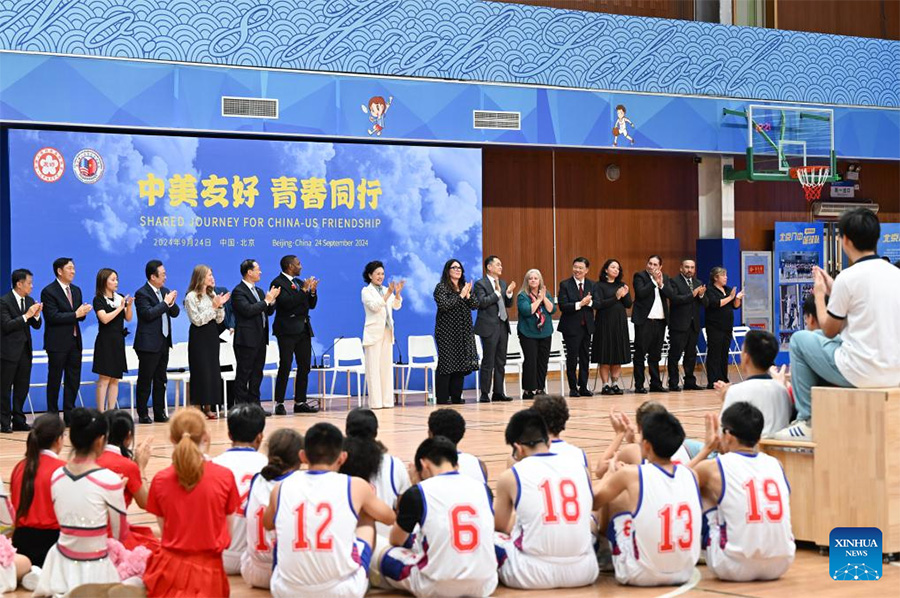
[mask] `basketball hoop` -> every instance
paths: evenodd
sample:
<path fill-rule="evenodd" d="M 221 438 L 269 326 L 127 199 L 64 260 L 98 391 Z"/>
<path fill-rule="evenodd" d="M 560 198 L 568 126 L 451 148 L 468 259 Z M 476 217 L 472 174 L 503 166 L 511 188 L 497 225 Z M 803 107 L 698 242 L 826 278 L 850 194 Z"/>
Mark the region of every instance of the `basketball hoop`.
<path fill-rule="evenodd" d="M 821 191 L 824 185 L 828 181 L 830 174 L 830 169 L 826 166 L 805 166 L 790 169 L 790 176 L 799 180 L 803 188 L 807 202 L 811 202 L 820 199 Z"/>

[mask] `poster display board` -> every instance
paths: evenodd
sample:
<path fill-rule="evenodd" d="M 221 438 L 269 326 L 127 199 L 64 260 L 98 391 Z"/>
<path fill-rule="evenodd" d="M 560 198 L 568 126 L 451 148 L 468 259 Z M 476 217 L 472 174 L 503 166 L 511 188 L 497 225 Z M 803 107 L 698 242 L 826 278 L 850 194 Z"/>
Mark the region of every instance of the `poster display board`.
<path fill-rule="evenodd" d="M 779 340 L 781 351 L 785 352 L 789 350 L 790 337 L 794 332 L 803 329 L 802 307 L 805 297 L 812 292 L 814 266 L 824 267 L 824 230 L 823 223 L 775 222 L 774 262 L 775 316 L 775 334 Z"/>

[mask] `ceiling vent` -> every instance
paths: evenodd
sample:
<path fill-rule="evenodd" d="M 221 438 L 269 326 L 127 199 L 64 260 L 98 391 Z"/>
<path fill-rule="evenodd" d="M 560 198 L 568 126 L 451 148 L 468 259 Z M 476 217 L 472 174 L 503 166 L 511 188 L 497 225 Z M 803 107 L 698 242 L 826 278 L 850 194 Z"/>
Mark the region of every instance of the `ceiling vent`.
<path fill-rule="evenodd" d="M 278 99 L 247 98 L 223 96 L 221 100 L 222 117 L 229 117 L 277 119 L 279 115 Z"/>
<path fill-rule="evenodd" d="M 838 219 L 847 211 L 861 207 L 866 208 L 877 214 L 879 210 L 879 205 L 875 203 L 827 202 L 829 201 L 818 201 L 813 203 L 813 217 L 820 219 Z"/>
<path fill-rule="evenodd" d="M 473 127 L 476 129 L 521 130 L 521 112 L 516 112 L 473 110 Z"/>

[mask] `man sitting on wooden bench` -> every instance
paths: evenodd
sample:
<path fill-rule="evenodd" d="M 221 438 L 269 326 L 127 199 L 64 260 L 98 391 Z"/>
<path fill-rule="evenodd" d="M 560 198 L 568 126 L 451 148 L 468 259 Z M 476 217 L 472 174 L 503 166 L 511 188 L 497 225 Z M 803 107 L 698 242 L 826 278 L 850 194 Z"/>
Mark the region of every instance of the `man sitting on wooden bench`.
<path fill-rule="evenodd" d="M 790 487 L 779 460 L 756 450 L 763 428 L 763 413 L 752 404 L 743 401 L 732 404 L 721 415 L 721 434 L 715 414 L 707 414 L 707 440 L 703 453 L 719 450 L 717 459 L 704 459 L 694 466 L 700 487 L 704 510 L 702 542 L 708 568 L 720 579 L 731 581 L 773 580 L 783 575 L 793 562 L 796 549 L 791 524 Z"/>
<path fill-rule="evenodd" d="M 893 387 L 900 385 L 900 351 L 897 344 L 900 337 L 900 311 L 897 307 L 900 296 L 900 271 L 875 254 L 880 233 L 878 217 L 868 209 L 859 208 L 845 212 L 839 221 L 842 248 L 853 264 L 834 279 L 817 266 L 814 270 L 814 290 L 817 318 L 823 334 L 807 331 L 799 331 L 793 334 L 790 341 L 791 378 L 798 414 L 795 421 L 774 436 L 780 440 L 812 441 L 811 388 L 817 385 L 864 388 Z M 831 295 L 826 306 L 825 295 Z"/>

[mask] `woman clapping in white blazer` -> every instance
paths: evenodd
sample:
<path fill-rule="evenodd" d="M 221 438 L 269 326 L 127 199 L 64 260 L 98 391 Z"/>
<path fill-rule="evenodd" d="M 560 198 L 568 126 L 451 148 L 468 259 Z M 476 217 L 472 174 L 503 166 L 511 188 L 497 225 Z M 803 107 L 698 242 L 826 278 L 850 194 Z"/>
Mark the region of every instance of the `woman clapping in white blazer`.
<path fill-rule="evenodd" d="M 376 260 L 368 263 L 363 273 L 364 281 L 369 284 L 361 290 L 361 299 L 365 309 L 366 316 L 362 341 L 365 352 L 365 365 L 370 409 L 392 408 L 394 404 L 393 367 L 392 363 L 394 336 L 393 311 L 401 308 L 402 303 L 401 292 L 406 282 L 390 283 L 387 287 L 383 285 L 385 277 L 383 262 Z"/>

